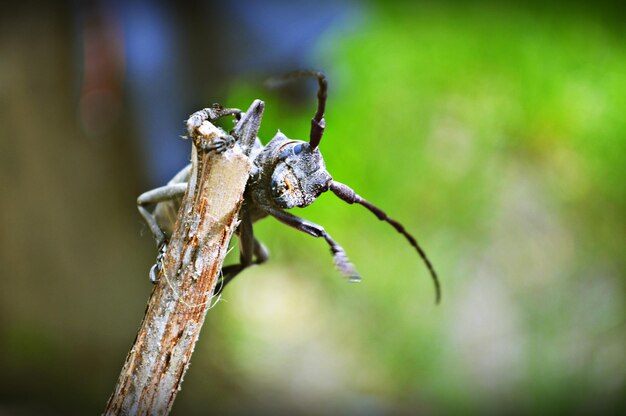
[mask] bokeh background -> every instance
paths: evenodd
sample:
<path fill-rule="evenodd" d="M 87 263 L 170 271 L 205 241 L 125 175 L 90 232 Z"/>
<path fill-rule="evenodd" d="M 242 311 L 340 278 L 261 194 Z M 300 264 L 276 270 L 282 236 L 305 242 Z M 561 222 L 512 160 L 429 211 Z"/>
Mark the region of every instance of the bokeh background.
<path fill-rule="evenodd" d="M 306 138 L 315 103 L 315 82 L 302 82 L 282 91 L 263 90 L 263 79 L 300 67 L 325 70 L 330 82 L 326 133 L 321 146 L 330 172 L 405 224 L 425 248 L 443 280 L 443 302 L 435 307 L 432 284 L 420 260 L 400 236 L 361 207 L 346 205 L 331 195 L 322 195 L 313 206 L 295 213 L 323 225 L 346 249 L 363 276 L 363 283 L 349 284 L 334 271 L 326 244 L 268 219 L 254 228 L 273 254 L 269 264 L 244 271 L 209 313 L 173 414 L 498 414 L 618 414 L 626 409 L 626 39 L 623 8 L 612 2 L 528 3 L 524 6 L 499 2 L 265 1 L 240 0 L 236 2 L 132 2 L 16 3 L 0 8 L 0 373 L 0 415 L 95 414 L 103 410 L 138 328 L 151 287 L 146 275 L 157 254 L 152 239 L 134 207 L 137 194 L 167 181 L 189 158 L 189 143 L 180 139 L 187 115 L 214 102 L 245 109 L 255 97 L 267 103 L 261 137 L 266 143 L 278 128 L 292 138 Z"/>

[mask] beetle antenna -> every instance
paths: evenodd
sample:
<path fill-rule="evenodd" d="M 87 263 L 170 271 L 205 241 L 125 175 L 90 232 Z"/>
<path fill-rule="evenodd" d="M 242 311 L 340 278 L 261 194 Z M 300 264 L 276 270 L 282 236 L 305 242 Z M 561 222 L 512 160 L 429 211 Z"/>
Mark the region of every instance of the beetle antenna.
<path fill-rule="evenodd" d="M 283 85 L 286 83 L 299 78 L 311 77 L 317 79 L 318 83 L 318 89 L 317 96 L 318 104 L 316 112 L 311 122 L 310 141 L 310 145 L 312 149 L 318 147 L 323 135 L 325 127 L 325 121 L 324 117 L 327 95 L 328 84 L 325 76 L 322 72 L 311 70 L 296 70 L 277 78 L 272 78 L 266 81 L 265 85 L 270 88 L 275 88 Z"/>
<path fill-rule="evenodd" d="M 436 295 L 436 303 L 439 303 L 441 299 L 441 290 L 439 280 L 432 264 L 414 237 L 406 231 L 403 225 L 391 218 L 383 211 L 354 192 L 351 188 L 344 184 L 335 181 L 331 181 L 329 189 L 342 200 L 350 204 L 356 203 L 365 207 L 375 215 L 380 221 L 385 221 L 394 227 L 399 233 L 403 235 L 416 250 L 428 269 L 432 278 L 435 287 Z"/>

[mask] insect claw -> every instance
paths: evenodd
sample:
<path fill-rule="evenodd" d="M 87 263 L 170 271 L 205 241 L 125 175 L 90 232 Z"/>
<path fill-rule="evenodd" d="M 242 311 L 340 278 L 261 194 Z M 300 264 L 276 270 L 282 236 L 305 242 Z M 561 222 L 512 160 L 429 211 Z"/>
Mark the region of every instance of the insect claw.
<path fill-rule="evenodd" d="M 339 249 L 336 248 L 331 250 L 333 252 L 335 265 L 339 272 L 346 277 L 347 277 L 350 282 L 358 282 L 362 280 L 354 265 L 350 261 L 343 249 L 339 248 Z"/>
<path fill-rule="evenodd" d="M 152 283 L 155 284 L 159 282 L 159 274 L 161 271 L 163 266 L 163 262 L 167 249 L 167 244 L 168 243 L 164 242 L 159 245 L 159 252 L 156 259 L 155 264 L 151 268 L 149 272 L 149 278 Z"/>
<path fill-rule="evenodd" d="M 225 135 L 220 137 L 216 137 L 209 143 L 206 142 L 206 140 L 200 140 L 199 145 L 202 150 L 206 152 L 214 151 L 217 153 L 222 153 L 231 148 L 235 145 L 235 138 L 230 135 Z"/>
<path fill-rule="evenodd" d="M 158 273 L 160 269 L 160 268 L 156 262 L 151 268 L 149 272 L 149 277 L 150 281 L 154 284 L 156 284 L 159 282 Z"/>

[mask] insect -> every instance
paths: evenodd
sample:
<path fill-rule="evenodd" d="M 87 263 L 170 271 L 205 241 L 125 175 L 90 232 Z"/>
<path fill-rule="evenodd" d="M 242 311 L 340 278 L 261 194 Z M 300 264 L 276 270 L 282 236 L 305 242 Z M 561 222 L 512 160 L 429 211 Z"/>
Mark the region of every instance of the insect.
<path fill-rule="evenodd" d="M 337 270 L 351 281 L 359 281 L 360 277 L 344 250 L 323 227 L 284 210 L 296 207 L 303 208 L 313 203 L 322 193 L 330 191 L 346 203 L 362 205 L 380 220 L 388 223 L 414 247 L 428 269 L 434 283 L 437 303 L 441 296 L 440 284 L 436 273 L 430 261 L 414 237 L 406 231 L 403 225 L 391 218 L 382 210 L 363 198 L 346 185 L 334 180 L 326 169 L 319 147 L 325 128 L 325 112 L 328 84 L 324 74 L 316 71 L 295 71 L 275 81 L 274 85 L 301 77 L 312 77 L 318 81 L 317 108 L 311 122 L 309 141 L 292 140 L 279 131 L 264 147 L 258 138 L 247 151 L 253 162 L 253 168 L 244 193 L 244 200 L 239 216 L 240 222 L 236 232 L 239 239 L 240 255 L 239 264 L 224 266 L 216 290 L 217 294 L 243 270 L 250 266 L 266 262 L 269 256 L 266 247 L 254 237 L 253 228 L 255 222 L 269 216 L 286 225 L 315 237 L 321 238 L 329 245 Z M 182 196 L 186 189 L 192 166 L 188 165 L 173 177 L 167 185 L 147 192 L 138 197 L 138 210 L 154 234 L 159 250 L 157 261 L 150 271 L 151 282 L 156 283 L 168 239 L 171 235 Z M 190 134 L 205 121 L 212 121 L 219 117 L 231 115 L 239 120 L 244 113 L 236 109 L 227 109 L 216 105 L 192 114 L 187 123 Z M 224 134 L 211 142 L 200 147 L 205 151 L 221 152 L 233 145 L 237 139 L 229 134 Z M 151 213 L 146 207 L 152 204 L 156 205 Z M 260 124 L 260 116 L 256 123 Z"/>

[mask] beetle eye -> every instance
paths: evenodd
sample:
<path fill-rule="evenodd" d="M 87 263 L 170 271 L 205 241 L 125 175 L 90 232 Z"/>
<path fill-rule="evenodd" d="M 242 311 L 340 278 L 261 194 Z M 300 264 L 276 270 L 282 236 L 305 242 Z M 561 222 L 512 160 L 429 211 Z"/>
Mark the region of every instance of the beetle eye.
<path fill-rule="evenodd" d="M 303 148 L 303 145 L 301 144 L 297 144 L 297 145 L 293 147 L 293 151 L 294 155 L 297 155 L 302 152 Z"/>

